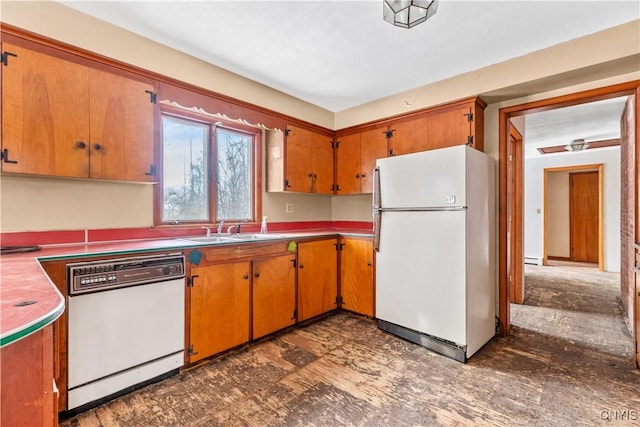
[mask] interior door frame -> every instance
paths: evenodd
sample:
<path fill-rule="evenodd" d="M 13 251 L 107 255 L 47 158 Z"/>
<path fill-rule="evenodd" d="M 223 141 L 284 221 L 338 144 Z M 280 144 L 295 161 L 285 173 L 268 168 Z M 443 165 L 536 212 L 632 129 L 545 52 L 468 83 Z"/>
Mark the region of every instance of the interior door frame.
<path fill-rule="evenodd" d="M 543 172 L 543 261 L 543 265 L 548 265 L 548 227 L 549 221 L 548 214 L 548 174 L 555 172 L 579 172 L 594 171 L 598 173 L 598 270 L 604 271 L 604 164 L 600 163 L 549 168 L 545 168 Z"/>
<path fill-rule="evenodd" d="M 508 162 L 509 120 L 513 117 L 521 116 L 530 113 L 546 111 L 558 108 L 607 99 L 615 97 L 635 95 L 636 129 L 635 139 L 636 159 L 637 163 L 639 146 L 638 136 L 640 125 L 640 79 L 628 82 L 584 91 L 506 107 L 499 109 L 499 182 L 498 257 L 498 289 L 499 293 L 498 310 L 499 334 L 505 336 L 509 334 L 511 325 L 509 305 L 510 297 L 508 272 L 512 270 L 513 262 L 525 263 L 523 259 L 514 258 L 512 250 L 507 250 L 523 242 L 523 230 L 517 230 L 513 233 L 508 233 L 508 204 L 517 192 L 523 193 L 522 185 L 512 189 L 508 185 L 512 173 L 518 173 L 518 171 L 509 171 Z M 638 227 L 638 206 L 636 204 L 634 220 Z M 634 294 L 637 294 L 638 284 L 634 284 Z M 636 180 L 636 191 L 639 184 Z"/>

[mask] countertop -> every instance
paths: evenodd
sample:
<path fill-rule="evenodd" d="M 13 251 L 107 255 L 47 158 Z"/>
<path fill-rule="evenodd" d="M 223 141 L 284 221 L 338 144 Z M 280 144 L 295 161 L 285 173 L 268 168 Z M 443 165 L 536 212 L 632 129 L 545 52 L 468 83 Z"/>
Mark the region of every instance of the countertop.
<path fill-rule="evenodd" d="M 108 256 L 162 250 L 182 250 L 198 247 L 255 243 L 265 240 L 252 240 L 214 243 L 188 241 L 189 237 L 179 238 L 120 241 L 82 244 L 42 246 L 41 250 L 37 252 L 4 255 L 0 257 L 0 346 L 7 345 L 31 334 L 55 321 L 65 310 L 65 301 L 63 297 L 44 271 L 40 263 L 42 261 L 80 258 L 103 255 Z M 371 231 L 334 230 L 311 230 L 277 233 L 280 237 L 268 240 L 292 240 L 304 238 L 336 235 L 364 237 L 371 237 Z"/>

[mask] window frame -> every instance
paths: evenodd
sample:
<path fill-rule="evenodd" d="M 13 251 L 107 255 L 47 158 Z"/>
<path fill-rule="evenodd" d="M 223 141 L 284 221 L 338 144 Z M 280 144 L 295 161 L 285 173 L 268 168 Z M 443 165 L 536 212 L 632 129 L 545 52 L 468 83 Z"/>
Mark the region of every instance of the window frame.
<path fill-rule="evenodd" d="M 252 217 L 247 222 L 244 218 L 225 220 L 229 223 L 240 222 L 248 224 L 258 224 L 262 214 L 262 150 L 263 132 L 261 128 L 255 127 L 194 112 L 163 104 L 159 110 L 158 117 L 157 148 L 157 178 L 154 193 L 154 223 L 156 227 L 175 227 L 212 226 L 219 223 L 217 216 L 217 173 L 218 169 L 217 148 L 217 128 L 222 128 L 229 131 L 247 135 L 253 137 L 252 156 L 252 168 L 251 172 L 253 185 L 251 185 Z M 208 155 L 206 160 L 208 171 L 206 190 L 208 191 L 209 202 L 208 209 L 209 220 L 180 220 L 176 222 L 172 220 L 163 220 L 164 184 L 163 180 L 164 172 L 163 156 L 164 144 L 162 128 L 163 118 L 164 116 L 205 125 L 209 127 L 209 145 L 206 150 Z"/>

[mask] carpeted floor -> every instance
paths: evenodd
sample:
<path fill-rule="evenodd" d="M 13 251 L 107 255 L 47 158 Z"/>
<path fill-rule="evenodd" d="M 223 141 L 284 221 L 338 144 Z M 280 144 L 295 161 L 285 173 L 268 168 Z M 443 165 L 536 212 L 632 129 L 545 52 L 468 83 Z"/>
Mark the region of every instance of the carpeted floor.
<path fill-rule="evenodd" d="M 640 425 L 640 372 L 634 367 L 632 339 L 624 323 L 617 299 L 618 275 L 577 267 L 548 267 L 526 266 L 526 296 L 524 305 L 512 305 L 513 334 L 505 338 L 494 338 L 464 365 L 378 330 L 372 320 L 345 313 L 336 314 L 318 322 L 280 334 L 118 399 L 62 422 L 61 426 L 208 426 L 221 425 L 246 426 L 460 426 L 464 425 L 507 426 Z"/>

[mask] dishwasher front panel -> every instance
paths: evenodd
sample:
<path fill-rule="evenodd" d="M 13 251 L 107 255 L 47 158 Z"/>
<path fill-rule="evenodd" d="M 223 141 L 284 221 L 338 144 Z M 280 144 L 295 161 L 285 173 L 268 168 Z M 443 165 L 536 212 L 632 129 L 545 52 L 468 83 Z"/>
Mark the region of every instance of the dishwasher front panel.
<path fill-rule="evenodd" d="M 178 364 L 167 370 L 179 368 L 182 364 L 184 345 L 184 287 L 184 278 L 68 297 L 68 387 L 70 396 L 80 394 L 73 389 L 96 388 L 95 383 L 114 383 L 116 388 L 127 382 L 133 385 L 151 378 L 140 378 L 153 374 L 154 377 L 166 372 L 167 362 L 162 360 L 168 358 L 172 360 L 168 365 Z M 84 398 L 78 398 L 75 404 L 70 403 L 69 408 L 87 403 Z M 105 390 L 105 396 L 121 390 Z M 162 368 L 150 368 L 154 363 Z M 120 380 L 108 379 L 116 375 Z M 132 380 L 125 380 L 129 373 Z M 150 372 L 142 375 L 141 370 Z"/>

